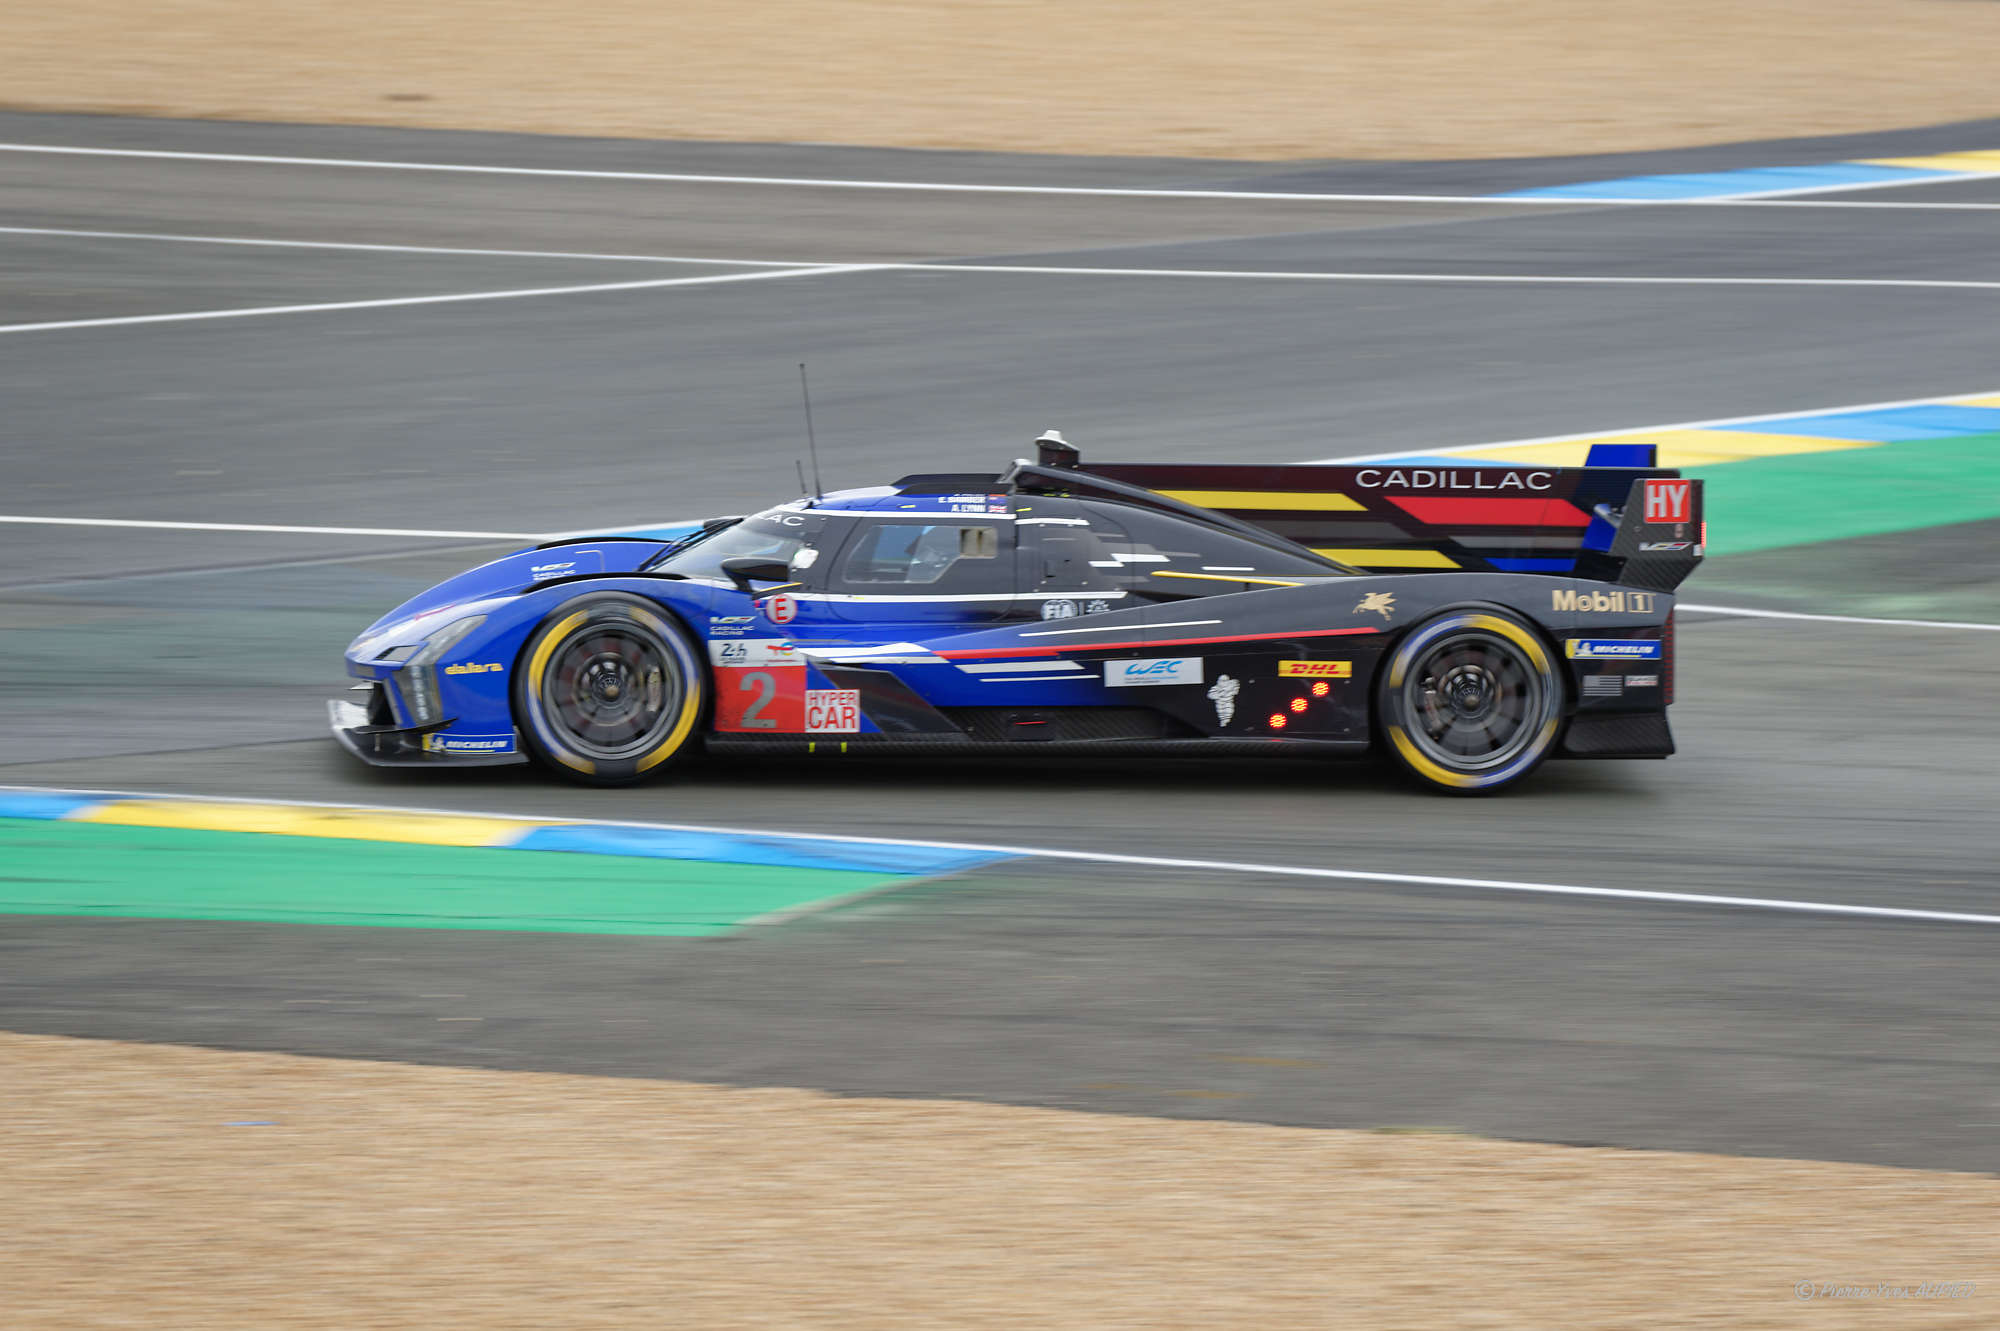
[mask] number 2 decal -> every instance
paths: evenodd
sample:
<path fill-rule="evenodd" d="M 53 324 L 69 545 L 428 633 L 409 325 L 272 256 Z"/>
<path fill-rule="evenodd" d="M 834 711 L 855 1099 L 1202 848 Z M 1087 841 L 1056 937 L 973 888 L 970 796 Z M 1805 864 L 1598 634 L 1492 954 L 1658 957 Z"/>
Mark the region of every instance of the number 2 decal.
<path fill-rule="evenodd" d="M 771 673 L 764 671 L 749 671 L 742 675 L 738 684 L 738 691 L 742 692 L 757 688 L 761 689 L 761 694 L 740 713 L 739 724 L 744 729 L 776 729 L 776 719 L 760 717 L 762 710 L 771 703 L 776 694 L 776 683 Z"/>
<path fill-rule="evenodd" d="M 807 670 L 803 664 L 733 665 L 718 661 L 714 729 L 719 733 L 788 734 L 804 732 Z M 762 651 L 775 650 L 745 643 L 754 663 Z"/>

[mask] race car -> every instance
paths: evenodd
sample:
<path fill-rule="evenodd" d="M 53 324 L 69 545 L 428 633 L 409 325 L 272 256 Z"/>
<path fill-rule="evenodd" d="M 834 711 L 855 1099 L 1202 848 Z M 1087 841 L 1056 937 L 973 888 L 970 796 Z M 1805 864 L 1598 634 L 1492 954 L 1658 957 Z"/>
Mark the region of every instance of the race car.
<path fill-rule="evenodd" d="M 522 550 L 452 578 L 385 615 L 351 643 L 345 660 L 363 700 L 330 703 L 334 736 L 370 764 L 445 767 L 535 761 L 578 782 L 612 786 L 647 779 L 700 752 L 809 759 L 888 755 L 1140 755 L 1339 758 L 1381 753 L 1420 784 L 1457 794 L 1500 791 L 1552 758 L 1665 758 L 1675 750 L 1665 714 L 1674 690 L 1673 591 L 1703 557 L 1702 483 L 1656 466 L 1650 445 L 1596 445 L 1583 467 L 1492 465 L 1445 457 L 1359 465 L 1085 464 L 1054 431 L 1002 474 L 914 474 L 882 486 L 808 495 L 745 517 L 718 517 L 686 530 L 565 539 Z"/>

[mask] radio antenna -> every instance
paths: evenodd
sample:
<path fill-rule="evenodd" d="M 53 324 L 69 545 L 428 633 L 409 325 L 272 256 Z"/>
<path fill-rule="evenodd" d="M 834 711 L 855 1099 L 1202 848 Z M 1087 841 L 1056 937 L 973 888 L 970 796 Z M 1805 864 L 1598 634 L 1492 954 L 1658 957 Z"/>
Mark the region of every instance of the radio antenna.
<path fill-rule="evenodd" d="M 799 487 L 802 495 L 808 492 L 804 474 L 804 465 L 802 461 L 795 459 L 795 467 L 797 472 Z"/>
<path fill-rule="evenodd" d="M 813 474 L 813 485 L 816 501 L 823 498 L 823 486 L 817 461 L 816 442 L 813 427 L 809 386 L 805 362 L 799 365 L 806 423 L 808 432 L 809 452 L 811 457 Z"/>

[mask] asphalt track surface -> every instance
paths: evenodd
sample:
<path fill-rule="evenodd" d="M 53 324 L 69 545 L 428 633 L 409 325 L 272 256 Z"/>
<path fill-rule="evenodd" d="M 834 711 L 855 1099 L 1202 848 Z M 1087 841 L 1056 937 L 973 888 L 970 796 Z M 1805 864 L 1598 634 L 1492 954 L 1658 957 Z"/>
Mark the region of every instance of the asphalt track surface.
<path fill-rule="evenodd" d="M 759 280 L 0 333 L 4 513 L 183 522 L 534 533 L 734 512 L 786 496 L 801 438 L 795 364 L 809 360 L 827 482 L 866 483 L 910 470 L 998 468 L 1050 425 L 1099 458 L 1297 460 L 2000 388 L 2000 290 L 1277 280 L 753 267 L 943 261 L 1057 267 L 1572 276 L 2000 280 L 1997 212 L 1563 208 L 863 191 L 0 153 L 0 225 L 66 234 L 0 234 L 0 326 L 763 273 Z M 719 942 L 7 917 L 0 925 L 0 1027 L 339 1055 L 1341 1126 L 1426 1125 L 1523 1138 L 1992 1170 L 2000 1118 L 1999 928 L 1024 860 Z M 711 765 L 674 784 L 596 793 L 520 768 L 463 776 L 365 771 L 321 733 L 344 642 L 385 606 L 505 544 L 426 538 L 0 524 L 0 782 L 677 821 L 1998 914 L 2000 634 L 1685 616 L 1673 761 L 1553 764 L 1515 795 L 1471 802 L 1405 792 L 1368 767 Z M 0 142 L 605 170 L 1145 189 L 1478 193 L 1607 176 L 1991 146 L 1998 125 L 1563 162 L 1334 165 L 1031 158 L 0 115 Z M 1996 619 L 2000 532 L 1977 525 L 1710 561 L 1690 598 L 1836 613 Z M 268 247 L 80 236 L 79 230 L 409 247 L 392 250 Z M 2000 202 L 2000 181 L 1857 193 L 1854 199 Z M 421 253 L 415 248 L 560 252 L 566 257 Z"/>

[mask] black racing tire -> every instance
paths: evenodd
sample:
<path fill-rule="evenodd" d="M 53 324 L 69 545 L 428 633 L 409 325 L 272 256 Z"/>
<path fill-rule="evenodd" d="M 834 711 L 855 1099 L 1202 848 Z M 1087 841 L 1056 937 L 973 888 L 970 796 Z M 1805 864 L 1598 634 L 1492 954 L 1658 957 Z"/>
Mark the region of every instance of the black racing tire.
<path fill-rule="evenodd" d="M 1483 606 L 1447 610 L 1419 624 L 1399 641 L 1379 671 L 1376 684 L 1376 712 L 1384 746 L 1392 762 L 1422 787 L 1462 795 L 1488 794 L 1513 785 L 1531 773 L 1556 747 L 1567 702 L 1563 675 L 1550 648 L 1532 627 L 1509 611 Z"/>
<path fill-rule="evenodd" d="M 668 612 L 642 598 L 619 592 L 598 592 L 569 600 L 549 614 L 528 638 L 517 661 L 512 688 L 515 719 L 529 752 L 544 765 L 579 783 L 600 786 L 631 785 L 671 765 L 694 747 L 709 698 L 708 672 L 689 637 Z"/>

